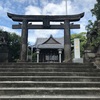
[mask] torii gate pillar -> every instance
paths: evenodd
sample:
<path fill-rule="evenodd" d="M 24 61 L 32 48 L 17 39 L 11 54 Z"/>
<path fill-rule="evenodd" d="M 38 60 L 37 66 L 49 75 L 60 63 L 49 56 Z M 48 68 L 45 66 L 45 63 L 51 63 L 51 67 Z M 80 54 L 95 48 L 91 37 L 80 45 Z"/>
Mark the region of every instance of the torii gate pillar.
<path fill-rule="evenodd" d="M 28 26 L 28 22 L 25 18 L 22 23 L 22 27 L 21 40 L 21 48 L 20 57 L 20 61 L 25 62 L 27 61 L 27 55 L 28 41 L 28 29 L 27 24 Z"/>
<path fill-rule="evenodd" d="M 64 62 L 71 62 L 71 46 L 70 33 L 70 24 L 69 20 L 65 20 L 64 25 Z"/>

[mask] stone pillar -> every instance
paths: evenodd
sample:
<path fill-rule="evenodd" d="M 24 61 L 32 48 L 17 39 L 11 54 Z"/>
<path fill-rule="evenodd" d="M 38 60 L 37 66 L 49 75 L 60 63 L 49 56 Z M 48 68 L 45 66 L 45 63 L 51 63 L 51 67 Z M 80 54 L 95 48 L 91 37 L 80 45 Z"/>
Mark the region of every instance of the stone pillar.
<path fill-rule="evenodd" d="M 62 49 L 57 50 L 59 51 L 59 63 L 61 63 L 61 59 Z"/>
<path fill-rule="evenodd" d="M 20 61 L 25 62 L 27 61 L 27 53 L 28 39 L 28 27 L 27 29 L 28 22 L 25 18 L 22 23 L 22 32 L 21 39 L 22 45 L 21 43 L 21 48 Z"/>
<path fill-rule="evenodd" d="M 33 51 L 33 47 L 31 47 L 31 63 L 32 61 L 32 57 Z"/>
<path fill-rule="evenodd" d="M 75 38 L 74 41 L 74 58 L 76 59 L 80 59 L 80 42 L 79 38 Z"/>
<path fill-rule="evenodd" d="M 37 56 L 37 63 L 39 63 L 39 56 L 40 50 L 38 49 L 36 50 Z"/>
<path fill-rule="evenodd" d="M 64 25 L 64 62 L 71 62 L 71 46 L 70 33 L 70 24 L 69 20 L 65 20 Z"/>

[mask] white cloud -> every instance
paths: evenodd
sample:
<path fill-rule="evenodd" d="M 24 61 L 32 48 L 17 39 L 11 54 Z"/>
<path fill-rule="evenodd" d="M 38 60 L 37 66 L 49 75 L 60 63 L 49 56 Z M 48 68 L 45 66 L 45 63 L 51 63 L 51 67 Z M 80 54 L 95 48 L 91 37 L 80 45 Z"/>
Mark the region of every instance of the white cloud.
<path fill-rule="evenodd" d="M 40 15 L 41 13 L 41 9 L 40 8 L 35 6 L 29 5 L 29 6 L 25 8 L 25 15 Z"/>
<path fill-rule="evenodd" d="M 22 35 L 16 30 L 14 30 L 8 27 L 4 26 L 0 26 L 0 30 L 1 28 L 4 32 L 5 31 L 18 34 L 18 35 Z"/>
<path fill-rule="evenodd" d="M 12 5 L 10 1 L 8 0 L 6 2 L 0 1 L 0 17 L 8 19 L 6 18 L 7 16 L 7 12 L 10 12 L 12 10 L 10 9 Z"/>
<path fill-rule="evenodd" d="M 48 3 L 48 5 L 46 5 L 43 9 L 43 14 L 50 15 L 48 14 L 53 15 L 61 15 L 65 13 L 65 2 L 63 2 L 60 4 Z"/>
<path fill-rule="evenodd" d="M 6 15 L 7 10 L 8 12 L 8 8 L 3 8 L 0 4 L 0 17 L 5 17 Z"/>
<path fill-rule="evenodd" d="M 47 0 L 40 0 L 40 4 L 41 6 L 45 6 L 50 2 Z"/>

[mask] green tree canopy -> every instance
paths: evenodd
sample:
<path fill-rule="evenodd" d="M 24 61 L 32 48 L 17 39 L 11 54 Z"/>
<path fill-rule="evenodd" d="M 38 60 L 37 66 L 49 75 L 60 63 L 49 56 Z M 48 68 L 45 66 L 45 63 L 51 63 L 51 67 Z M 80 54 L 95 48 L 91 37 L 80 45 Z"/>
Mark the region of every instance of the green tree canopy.
<path fill-rule="evenodd" d="M 99 27 L 98 26 L 98 22 L 100 19 L 100 0 L 95 0 L 97 1 L 96 4 L 95 4 L 93 9 L 91 9 L 91 11 L 92 15 L 96 17 L 96 21 L 94 22 L 92 22 L 92 20 L 87 21 L 89 22 L 87 26 L 86 25 L 86 29 L 89 33 L 89 31 L 93 31 L 93 30 L 97 29 L 97 36 L 98 34 L 97 38 L 93 38 L 95 39 L 90 43 L 90 46 L 98 47 L 100 44 L 100 27 Z M 98 27 L 99 29 L 99 30 L 98 32 Z"/>
<path fill-rule="evenodd" d="M 95 7 L 91 10 L 92 14 L 96 16 L 97 20 L 100 20 L 100 0 L 95 0 L 98 2 L 93 6 Z"/>
<path fill-rule="evenodd" d="M 1 28 L 0 30 L 0 34 L 3 34 L 1 33 L 6 32 L 8 35 L 8 47 L 9 53 L 8 51 L 9 57 L 9 61 L 17 61 L 15 60 L 19 59 L 20 53 L 20 49 L 21 37 L 15 33 L 11 33 L 6 31 L 3 31 Z"/>

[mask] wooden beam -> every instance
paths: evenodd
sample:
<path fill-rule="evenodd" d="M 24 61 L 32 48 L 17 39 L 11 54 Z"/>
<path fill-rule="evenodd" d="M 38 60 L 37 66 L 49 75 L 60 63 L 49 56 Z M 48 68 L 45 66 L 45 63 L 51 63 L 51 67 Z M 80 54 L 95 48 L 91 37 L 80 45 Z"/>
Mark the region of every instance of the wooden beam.
<path fill-rule="evenodd" d="M 63 24 L 61 25 L 50 25 L 49 27 L 45 27 L 42 25 L 30 25 L 29 23 L 28 28 L 29 29 L 64 29 L 64 25 Z M 79 29 L 80 27 L 80 25 L 78 24 L 70 24 L 70 29 Z M 12 28 L 15 29 L 22 29 L 22 25 L 20 24 L 18 25 L 12 25 Z"/>
<path fill-rule="evenodd" d="M 8 13 L 7 12 L 8 17 L 12 19 L 13 21 L 17 21 L 21 22 L 25 19 L 27 19 L 28 23 L 29 21 L 38 22 L 42 21 L 42 23 L 45 18 L 47 19 L 47 20 L 59 22 L 61 21 L 65 21 L 66 19 L 70 21 L 79 21 L 84 15 L 84 13 L 77 14 L 73 15 L 19 15 Z"/>

